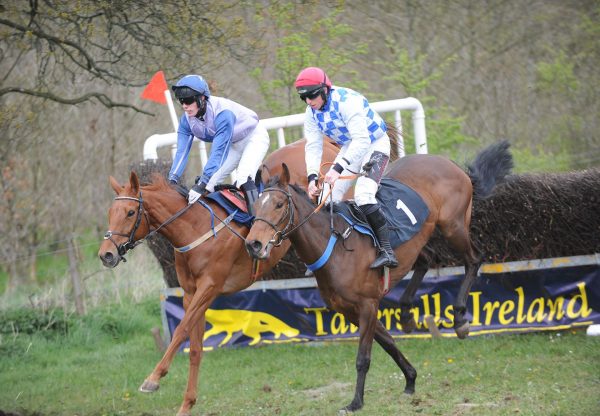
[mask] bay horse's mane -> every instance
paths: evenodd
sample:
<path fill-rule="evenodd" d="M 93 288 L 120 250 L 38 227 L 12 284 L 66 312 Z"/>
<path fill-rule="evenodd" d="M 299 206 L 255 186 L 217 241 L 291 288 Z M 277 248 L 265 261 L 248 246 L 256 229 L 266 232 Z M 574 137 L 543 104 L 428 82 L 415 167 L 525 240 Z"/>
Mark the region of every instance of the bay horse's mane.
<path fill-rule="evenodd" d="M 309 197 L 305 189 L 301 186 L 297 184 L 291 183 L 287 184 L 301 195 L 312 201 Z M 280 175 L 275 175 L 274 177 L 270 178 L 266 184 L 265 185 L 265 189 L 269 188 L 274 187 L 278 184 L 280 179 Z"/>

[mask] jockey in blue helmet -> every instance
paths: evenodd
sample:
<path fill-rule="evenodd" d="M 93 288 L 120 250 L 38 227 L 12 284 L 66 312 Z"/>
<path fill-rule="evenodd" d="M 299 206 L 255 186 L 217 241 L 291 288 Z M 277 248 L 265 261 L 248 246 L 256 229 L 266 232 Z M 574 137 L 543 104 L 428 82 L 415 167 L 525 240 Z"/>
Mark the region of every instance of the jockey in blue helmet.
<path fill-rule="evenodd" d="M 252 206 L 259 194 L 253 179 L 269 147 L 270 141 L 267 130 L 261 125 L 255 112 L 227 98 L 212 96 L 208 84 L 201 75 L 185 75 L 172 88 L 184 111 L 179 123 L 177 149 L 169 175 L 169 180 L 177 183 L 186 166 L 194 137 L 211 144 L 210 154 L 201 175 L 197 177 L 195 183 L 189 191 L 188 200 L 190 204 L 196 202 L 204 193 L 214 191 L 215 185 L 219 184 L 235 170 L 234 184 L 240 187 L 246 199 L 249 213 L 253 215 Z"/>

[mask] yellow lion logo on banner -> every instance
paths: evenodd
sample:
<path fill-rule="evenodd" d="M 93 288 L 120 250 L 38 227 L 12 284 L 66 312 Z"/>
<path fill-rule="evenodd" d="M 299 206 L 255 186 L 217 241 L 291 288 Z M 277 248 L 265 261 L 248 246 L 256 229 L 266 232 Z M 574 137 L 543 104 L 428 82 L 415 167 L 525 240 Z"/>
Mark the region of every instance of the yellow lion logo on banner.
<path fill-rule="evenodd" d="M 228 309 L 220 310 L 208 309 L 206 312 L 206 321 L 212 325 L 211 329 L 205 332 L 204 336 L 204 340 L 219 333 L 226 332 L 225 338 L 220 342 L 219 346 L 222 346 L 230 340 L 233 334 L 240 331 L 246 336 L 253 339 L 248 345 L 256 345 L 261 339 L 261 334 L 270 332 L 274 334 L 275 338 L 280 338 L 281 335 L 291 338 L 295 337 L 300 334 L 298 330 L 289 326 L 281 320 L 267 313 L 254 311 Z"/>

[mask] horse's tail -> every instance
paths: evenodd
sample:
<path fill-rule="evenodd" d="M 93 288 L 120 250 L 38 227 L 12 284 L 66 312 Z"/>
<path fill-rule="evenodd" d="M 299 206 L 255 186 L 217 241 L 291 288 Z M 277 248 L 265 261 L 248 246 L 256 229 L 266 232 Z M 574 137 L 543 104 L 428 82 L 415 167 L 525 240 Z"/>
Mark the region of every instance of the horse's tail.
<path fill-rule="evenodd" d="M 390 143 L 391 147 L 390 152 L 390 162 L 396 161 L 399 157 L 398 144 L 402 136 L 401 130 L 397 128 L 394 124 L 386 122 L 387 132 L 390 139 Z"/>
<path fill-rule="evenodd" d="M 514 165 L 512 156 L 509 150 L 510 145 L 508 141 L 503 140 L 488 147 L 481 151 L 467 167 L 467 172 L 473 185 L 473 194 L 474 198 L 482 199 L 490 196 L 495 186 L 502 181 L 511 171 Z"/>

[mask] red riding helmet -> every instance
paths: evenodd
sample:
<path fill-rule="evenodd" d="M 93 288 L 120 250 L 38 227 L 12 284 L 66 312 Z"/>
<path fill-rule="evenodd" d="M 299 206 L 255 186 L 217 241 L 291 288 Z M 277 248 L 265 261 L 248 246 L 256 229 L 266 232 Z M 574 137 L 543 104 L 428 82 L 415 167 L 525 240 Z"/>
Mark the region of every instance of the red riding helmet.
<path fill-rule="evenodd" d="M 325 87 L 331 88 L 332 84 L 330 80 L 326 74 L 322 69 L 315 67 L 309 67 L 302 70 L 297 77 L 294 85 L 296 88 L 298 93 L 302 95 Z"/>

